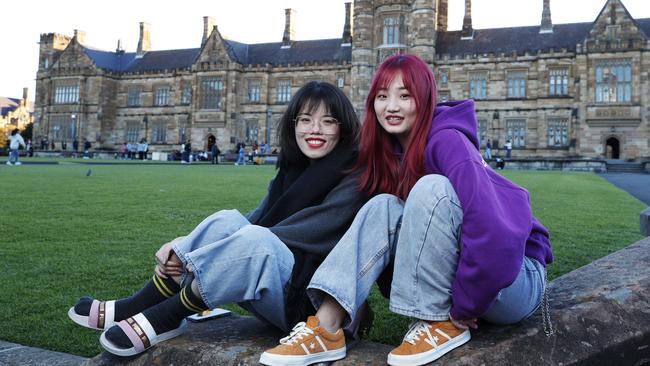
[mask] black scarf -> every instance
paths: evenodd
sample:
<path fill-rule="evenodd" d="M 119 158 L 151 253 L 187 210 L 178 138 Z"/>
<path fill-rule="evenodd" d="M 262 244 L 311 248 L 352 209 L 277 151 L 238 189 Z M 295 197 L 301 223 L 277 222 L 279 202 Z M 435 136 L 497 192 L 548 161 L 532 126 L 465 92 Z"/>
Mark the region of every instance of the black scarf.
<path fill-rule="evenodd" d="M 275 178 L 270 188 L 267 203 L 259 219 L 253 223 L 265 227 L 271 227 L 304 208 L 320 204 L 328 193 L 340 182 L 345 175 L 345 170 L 351 167 L 355 160 L 357 153 L 356 146 L 339 146 L 326 156 L 312 162 L 306 166 L 293 166 L 286 169 L 281 168 Z"/>

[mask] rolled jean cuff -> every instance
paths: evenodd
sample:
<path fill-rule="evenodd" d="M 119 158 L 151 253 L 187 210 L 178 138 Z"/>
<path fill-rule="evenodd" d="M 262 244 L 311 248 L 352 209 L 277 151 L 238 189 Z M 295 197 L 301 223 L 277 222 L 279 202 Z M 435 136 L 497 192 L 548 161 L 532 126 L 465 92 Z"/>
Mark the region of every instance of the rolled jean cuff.
<path fill-rule="evenodd" d="M 312 304 L 317 311 L 322 304 L 323 300 L 323 293 L 330 296 L 347 312 L 348 316 L 344 320 L 342 324 L 342 328 L 346 327 L 356 315 L 357 309 L 353 309 L 353 306 L 344 301 L 340 298 L 336 296 L 335 291 L 330 289 L 326 286 L 311 282 L 307 289 L 307 294 Z"/>
<path fill-rule="evenodd" d="M 424 314 L 416 311 L 403 309 L 390 305 L 389 306 L 389 310 L 394 313 L 413 318 L 430 321 L 442 321 L 449 320 L 449 313 L 439 314 Z"/>

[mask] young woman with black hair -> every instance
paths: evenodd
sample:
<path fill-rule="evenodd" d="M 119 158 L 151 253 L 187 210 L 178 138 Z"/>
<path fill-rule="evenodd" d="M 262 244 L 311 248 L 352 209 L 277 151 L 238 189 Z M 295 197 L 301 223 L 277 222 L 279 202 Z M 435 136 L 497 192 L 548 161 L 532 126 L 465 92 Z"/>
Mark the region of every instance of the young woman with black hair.
<path fill-rule="evenodd" d="M 226 303 L 237 302 L 259 318 L 287 332 L 298 321 L 315 312 L 305 291 L 311 276 L 348 228 L 358 210 L 367 199 L 359 192 L 355 178 L 347 174 L 356 161 L 359 123 L 349 99 L 337 88 L 325 82 L 310 82 L 297 91 L 280 120 L 278 133 L 280 149 L 277 174 L 270 184 L 267 194 L 256 209 L 244 216 L 236 210 L 222 210 L 208 217 L 190 233 L 163 245 L 156 254 L 156 268 L 152 279 L 136 294 L 120 300 L 102 302 L 86 296 L 67 312 L 73 321 L 85 327 L 104 330 L 99 341 L 106 350 L 120 356 L 136 355 L 159 342 L 181 334 L 185 325 L 185 317 Z M 342 332 L 333 336 L 335 342 L 342 337 Z"/>

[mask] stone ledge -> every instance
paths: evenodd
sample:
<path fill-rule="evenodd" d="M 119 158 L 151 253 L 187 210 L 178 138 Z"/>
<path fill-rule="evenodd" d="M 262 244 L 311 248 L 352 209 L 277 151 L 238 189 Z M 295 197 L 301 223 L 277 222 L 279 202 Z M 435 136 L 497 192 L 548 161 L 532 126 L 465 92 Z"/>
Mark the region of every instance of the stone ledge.
<path fill-rule="evenodd" d="M 550 302 L 552 321 L 557 333 L 549 339 L 544 335 L 540 311 L 527 320 L 515 326 L 499 327 L 481 324 L 480 329 L 472 334 L 472 341 L 437 361 L 437 365 L 650 365 L 650 237 L 628 247 L 556 279 L 550 286 Z M 83 365 L 172 365 L 195 364 L 218 365 L 256 365 L 261 352 L 274 345 L 283 335 L 252 318 L 235 316 L 193 325 L 185 335 L 159 345 L 144 354 L 128 359 L 120 359 L 105 352 L 88 361 Z M 362 341 L 346 358 L 334 365 L 384 365 L 391 346 Z"/>

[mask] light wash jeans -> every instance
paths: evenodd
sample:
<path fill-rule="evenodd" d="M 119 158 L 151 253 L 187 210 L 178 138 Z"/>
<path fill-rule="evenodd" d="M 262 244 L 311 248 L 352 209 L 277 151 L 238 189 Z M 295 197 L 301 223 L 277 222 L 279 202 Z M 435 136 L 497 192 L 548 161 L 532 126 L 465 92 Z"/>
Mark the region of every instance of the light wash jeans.
<path fill-rule="evenodd" d="M 390 300 L 390 310 L 399 314 L 426 320 L 447 320 L 451 305 L 451 290 L 461 248 L 460 234 L 463 214 L 457 196 L 448 178 L 438 175 L 429 175 L 421 178 L 412 189 L 406 203 L 389 194 L 377 195 L 361 208 L 349 229 L 315 273 L 307 289 L 316 309 L 322 302 L 323 291 L 338 301 L 352 319 L 369 294 L 373 283 L 393 259 L 394 269 Z M 513 284 L 499 293 L 496 300 L 482 317 L 487 320 L 499 324 L 516 323 L 535 311 L 541 300 L 545 284 L 544 267 L 534 259 L 525 258 L 519 275 Z"/>
<path fill-rule="evenodd" d="M 17 149 L 10 149 L 9 158 L 9 162 L 14 164 L 18 162 L 19 160 L 19 150 Z"/>
<path fill-rule="evenodd" d="M 211 309 L 226 303 L 239 302 L 256 316 L 287 332 L 294 324 L 286 324 L 285 309 L 285 289 L 290 280 L 294 262 L 293 255 L 287 246 L 274 234 L 266 228 L 252 224 L 236 210 L 222 210 L 203 220 L 187 237 L 173 245 L 173 249 L 186 267 L 191 269 L 202 299 Z M 181 283 L 188 284 L 192 276 L 186 273 Z"/>

